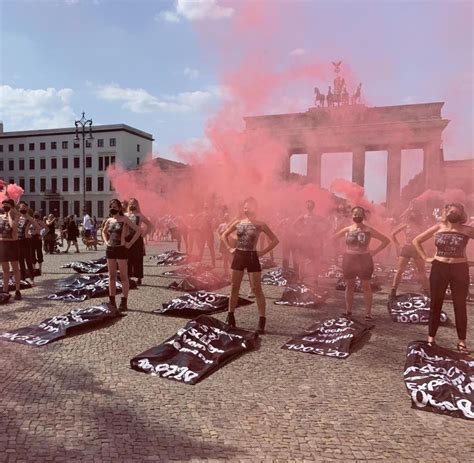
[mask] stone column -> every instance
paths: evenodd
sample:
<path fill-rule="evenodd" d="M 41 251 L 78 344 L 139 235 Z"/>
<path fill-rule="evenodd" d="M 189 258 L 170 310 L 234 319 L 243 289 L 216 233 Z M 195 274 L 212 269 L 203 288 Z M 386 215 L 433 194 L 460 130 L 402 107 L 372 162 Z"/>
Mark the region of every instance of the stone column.
<path fill-rule="evenodd" d="M 360 186 L 364 186 L 365 166 L 365 146 L 358 146 L 353 149 L 352 160 L 352 181 L 360 185 Z"/>
<path fill-rule="evenodd" d="M 309 150 L 307 157 L 307 177 L 309 182 L 316 184 L 320 186 L 321 184 L 321 170 L 322 152 L 318 150 Z"/>
<path fill-rule="evenodd" d="M 387 206 L 390 208 L 394 207 L 400 200 L 401 172 L 401 146 L 389 146 L 387 158 L 387 179 L 386 202 Z"/>
<path fill-rule="evenodd" d="M 435 138 L 424 146 L 424 173 L 425 189 L 441 190 L 444 189 L 444 180 L 442 174 L 442 162 L 441 139 Z"/>
<path fill-rule="evenodd" d="M 281 174 L 284 180 L 285 179 L 289 179 L 291 168 L 291 155 L 289 152 L 286 157 L 283 160 L 283 162 L 281 170 Z"/>

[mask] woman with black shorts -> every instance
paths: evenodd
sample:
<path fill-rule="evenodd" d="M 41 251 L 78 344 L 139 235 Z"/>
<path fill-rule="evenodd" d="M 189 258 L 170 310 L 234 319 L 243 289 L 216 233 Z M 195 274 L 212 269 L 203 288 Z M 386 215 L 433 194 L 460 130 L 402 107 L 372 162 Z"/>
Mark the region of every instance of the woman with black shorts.
<path fill-rule="evenodd" d="M 390 242 L 389 238 L 363 222 L 366 218 L 365 210 L 361 206 L 357 206 L 351 209 L 353 224 L 343 228 L 334 235 L 334 240 L 345 235 L 346 246 L 346 250 L 343 256 L 343 275 L 346 281 L 345 299 L 346 305 L 346 311 L 343 315 L 348 317 L 352 316 L 353 296 L 357 276 L 361 281 L 364 297 L 366 315 L 365 320 L 370 321 L 374 319 L 371 314 L 372 308 L 372 290 L 370 282 L 374 269 L 373 256 L 383 250 Z M 373 250 L 369 250 L 369 245 L 372 237 L 380 241 L 380 246 Z"/>
<path fill-rule="evenodd" d="M 21 274 L 19 264 L 19 246 L 17 236 L 17 231 L 18 215 L 15 209 L 15 205 L 12 199 L 7 198 L 2 201 L 2 209 L 0 212 L 0 262 L 3 273 L 3 293 L 9 293 L 10 267 L 12 267 L 15 280 L 15 300 L 21 300 L 20 286 Z"/>
<path fill-rule="evenodd" d="M 245 218 L 236 220 L 223 232 L 221 238 L 226 247 L 233 256 L 231 267 L 232 272 L 231 279 L 231 294 L 229 300 L 227 323 L 232 327 L 236 326 L 235 316 L 234 314 L 237 304 L 241 284 L 245 269 L 248 271 L 251 287 L 255 295 L 259 313 L 259 319 L 257 333 L 264 334 L 266 318 L 265 313 L 266 305 L 264 296 L 261 285 L 261 269 L 259 257 L 264 255 L 271 251 L 279 243 L 278 239 L 266 224 L 257 220 L 256 215 L 257 201 L 251 197 L 245 200 L 243 210 Z M 256 251 L 257 244 L 259 237 L 262 232 L 266 234 L 270 241 L 267 247 L 260 251 Z M 228 238 L 235 230 L 237 237 L 237 243 L 235 248 L 231 247 Z"/>
<path fill-rule="evenodd" d="M 441 312 L 448 285 L 451 289 L 455 320 L 458 339 L 457 350 L 462 353 L 469 354 L 466 344 L 467 324 L 467 315 L 466 304 L 469 288 L 469 269 L 466 254 L 466 247 L 469 240 L 474 238 L 474 227 L 464 225 L 467 220 L 467 215 L 462 204 L 454 203 L 445 205 L 443 212 L 441 222 L 431 227 L 419 235 L 413 240 L 413 244 L 421 257 L 426 262 L 432 264 L 429 280 L 430 284 L 430 293 L 431 303 L 429 321 L 428 343 L 431 347 L 435 342 L 435 338 L 440 322 Z M 434 236 L 436 251 L 435 257 L 428 257 L 421 244 Z"/>
<path fill-rule="evenodd" d="M 429 285 L 425 270 L 425 262 L 419 255 L 412 243 L 413 239 L 421 233 L 423 229 L 423 214 L 418 210 L 410 207 L 405 216 L 405 221 L 396 228 L 392 233 L 392 239 L 396 246 L 399 254 L 397 271 L 394 277 L 390 297 L 395 297 L 402 276 L 410 260 L 412 258 L 416 267 L 419 281 L 425 293 L 429 294 Z M 401 248 L 396 236 L 404 231 L 405 239 L 405 244 Z"/>
<path fill-rule="evenodd" d="M 106 254 L 109 276 L 109 298 L 110 304 L 116 306 L 116 302 L 115 297 L 116 293 L 117 267 L 118 265 L 122 286 L 122 295 L 119 310 L 124 311 L 128 309 L 127 304 L 127 300 L 129 289 L 128 266 L 127 267 L 128 250 L 140 236 L 140 230 L 138 226 L 123 214 L 122 203 L 117 199 L 112 199 L 109 204 L 110 217 L 104 223 L 102 229 L 102 235 L 106 248 Z M 125 238 L 129 235 L 130 229 L 135 232 L 128 243 Z"/>

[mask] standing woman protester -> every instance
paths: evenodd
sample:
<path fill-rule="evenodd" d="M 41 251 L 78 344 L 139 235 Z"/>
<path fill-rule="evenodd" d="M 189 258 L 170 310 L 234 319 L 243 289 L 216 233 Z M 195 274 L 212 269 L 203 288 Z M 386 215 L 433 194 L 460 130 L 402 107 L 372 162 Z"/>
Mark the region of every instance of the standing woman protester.
<path fill-rule="evenodd" d="M 353 297 L 356 283 L 356 277 L 359 277 L 362 286 L 366 311 L 365 320 L 370 321 L 374 319 L 371 314 L 372 308 L 372 295 L 371 280 L 374 268 L 373 257 L 384 249 L 390 242 L 389 238 L 373 228 L 365 224 L 366 214 L 364 208 L 357 206 L 351 209 L 353 224 L 343 228 L 334 235 L 332 239 L 337 239 L 345 235 L 346 250 L 343 256 L 343 262 L 342 266 L 344 279 L 346 280 L 345 298 L 346 306 L 346 311 L 343 315 L 348 317 L 352 316 Z M 374 250 L 369 250 L 369 245 L 372 237 L 380 241 L 380 245 Z"/>
<path fill-rule="evenodd" d="M 124 214 L 139 228 L 140 235 L 129 249 L 128 254 L 128 276 L 130 280 L 133 277 L 137 278 L 137 285 L 141 285 L 144 272 L 144 265 L 143 260 L 145 253 L 145 246 L 143 237 L 152 231 L 153 227 L 152 223 L 142 214 L 138 200 L 134 198 L 130 198 L 128 202 L 127 212 Z M 132 229 L 126 239 L 127 243 L 131 241 L 134 235 L 134 231 Z M 144 224 L 145 229 L 141 228 Z"/>
<path fill-rule="evenodd" d="M 419 281 L 425 293 L 429 293 L 429 285 L 425 270 L 425 262 L 420 256 L 412 243 L 413 239 L 421 233 L 423 229 L 423 215 L 419 210 L 412 208 L 406 212 L 404 223 L 400 224 L 392 233 L 392 239 L 396 246 L 399 254 L 397 271 L 394 277 L 390 297 L 395 297 L 402 276 L 411 258 L 413 260 L 417 270 Z M 404 245 L 400 247 L 400 244 L 397 239 L 397 235 L 404 231 L 405 239 Z"/>
<path fill-rule="evenodd" d="M 44 237 L 44 240 L 46 248 L 46 253 L 53 254 L 55 250 L 56 242 L 56 227 L 57 223 L 56 219 L 53 214 L 49 214 L 45 222 L 46 224 L 46 233 Z"/>
<path fill-rule="evenodd" d="M 17 227 L 18 215 L 15 209 L 15 205 L 12 199 L 7 198 L 2 201 L 2 212 L 0 212 L 0 262 L 3 273 L 3 293 L 9 293 L 10 265 L 12 267 L 15 280 L 15 300 L 21 300 L 20 285 L 21 277 L 19 263 L 19 247 L 17 237 Z"/>
<path fill-rule="evenodd" d="M 17 221 L 17 234 L 19 250 L 19 260 L 21 279 L 25 280 L 28 276 L 33 284 L 34 282 L 33 249 L 32 240 L 28 232 L 31 227 L 33 233 L 40 233 L 40 227 L 33 218 L 28 213 L 28 206 L 26 202 L 20 200 L 19 205 L 19 212 L 20 214 Z"/>
<path fill-rule="evenodd" d="M 266 320 L 265 313 L 266 308 L 265 297 L 262 290 L 261 283 L 261 269 L 259 257 L 266 254 L 276 247 L 279 241 L 276 236 L 265 223 L 257 220 L 256 216 L 257 202 L 253 197 L 248 197 L 244 203 L 244 218 L 233 221 L 230 225 L 223 233 L 221 238 L 226 247 L 233 256 L 231 267 L 232 272 L 231 277 L 231 294 L 229 300 L 227 322 L 230 326 L 235 327 L 236 323 L 234 314 L 237 304 L 241 284 L 245 269 L 248 271 L 251 287 L 255 295 L 259 313 L 259 319 L 257 332 L 261 334 L 265 333 L 265 324 Z M 257 244 L 259 237 L 262 232 L 269 238 L 269 243 L 267 247 L 260 251 L 256 251 Z M 232 247 L 229 242 L 229 236 L 236 231 L 237 239 L 236 248 Z"/>
<path fill-rule="evenodd" d="M 466 344 L 467 322 L 466 300 L 468 295 L 469 285 L 469 271 L 466 253 L 466 247 L 469 239 L 474 237 L 474 228 L 466 225 L 467 216 L 462 204 L 454 203 L 445 205 L 443 212 L 441 222 L 431 227 L 419 235 L 413 240 L 413 244 L 421 257 L 424 261 L 432 264 L 429 280 L 430 284 L 430 293 L 431 303 L 429 321 L 428 343 L 431 347 L 435 342 L 435 338 L 440 322 L 441 312 L 448 285 L 451 289 L 458 339 L 457 350 L 462 353 L 469 354 Z M 435 257 L 428 257 L 421 244 L 434 236 L 436 251 Z"/>
<path fill-rule="evenodd" d="M 106 249 L 106 254 L 109 276 L 109 300 L 112 305 L 116 306 L 115 294 L 116 296 L 117 266 L 119 270 L 122 287 L 122 295 L 119 310 L 124 311 L 128 309 L 127 304 L 127 300 L 129 289 L 128 266 L 127 267 L 128 250 L 140 236 L 140 230 L 137 225 L 124 215 L 122 208 L 122 203 L 117 199 L 112 199 L 109 204 L 109 210 L 110 216 L 104 223 L 102 229 L 102 235 Z M 128 242 L 124 239 L 128 236 L 130 231 L 134 231 L 133 238 Z"/>
<path fill-rule="evenodd" d="M 67 247 L 64 252 L 67 254 L 72 243 L 76 249 L 75 253 L 80 253 L 77 240 L 80 235 L 76 222 L 73 215 L 68 217 L 66 232 Z"/>

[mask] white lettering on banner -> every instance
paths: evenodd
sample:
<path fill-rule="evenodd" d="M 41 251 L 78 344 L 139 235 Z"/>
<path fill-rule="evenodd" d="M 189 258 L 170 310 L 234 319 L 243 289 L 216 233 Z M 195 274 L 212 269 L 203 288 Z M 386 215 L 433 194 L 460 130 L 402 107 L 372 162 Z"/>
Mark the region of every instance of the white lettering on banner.
<path fill-rule="evenodd" d="M 423 408 L 429 405 L 442 411 L 448 410 L 449 411 L 455 411 L 459 410 L 465 417 L 470 419 L 474 419 L 474 410 L 473 403 L 467 399 L 464 398 L 456 400 L 456 405 L 446 401 L 442 402 L 439 402 L 434 399 L 431 394 L 426 393 L 420 390 L 413 390 L 411 396 L 414 403 Z"/>
<path fill-rule="evenodd" d="M 145 371 L 153 375 L 157 375 L 164 377 L 176 379 L 176 380 L 185 382 L 189 382 L 198 376 L 198 373 L 188 369 L 187 367 L 181 367 L 174 365 L 164 364 L 160 364 L 153 366 L 149 361 L 149 359 L 140 359 L 138 362 L 138 367 Z"/>
<path fill-rule="evenodd" d="M 292 344 L 286 344 L 286 347 L 290 350 L 303 351 L 301 352 L 309 353 L 314 352 L 314 353 L 323 355 L 343 358 L 349 355 L 348 353 L 345 353 L 334 350 L 329 349 L 329 350 L 318 348 L 316 347 L 306 346 L 302 344 L 298 345 Z"/>
<path fill-rule="evenodd" d="M 0 337 L 3 337 L 12 341 L 23 341 L 29 344 L 38 345 L 38 346 L 46 344 L 50 341 L 49 340 L 45 340 L 38 336 L 34 337 L 32 337 L 29 335 L 19 335 L 15 333 L 3 333 Z"/>

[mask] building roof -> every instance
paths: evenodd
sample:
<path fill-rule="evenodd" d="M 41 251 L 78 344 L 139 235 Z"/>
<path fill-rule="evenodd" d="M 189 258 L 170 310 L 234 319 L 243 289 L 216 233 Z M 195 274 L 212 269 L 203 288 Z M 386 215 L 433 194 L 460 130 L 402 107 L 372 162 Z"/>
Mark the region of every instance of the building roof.
<path fill-rule="evenodd" d="M 76 131 L 75 127 L 63 128 L 47 129 L 31 130 L 22 131 L 0 132 L 0 139 L 15 138 L 34 137 L 58 135 L 66 135 L 70 134 L 75 135 Z M 92 133 L 115 132 L 123 131 L 154 142 L 153 135 L 130 126 L 126 124 L 111 124 L 109 125 L 92 125 Z"/>

